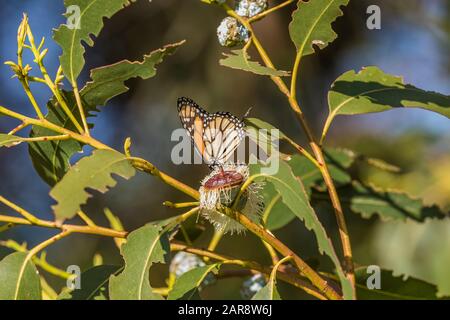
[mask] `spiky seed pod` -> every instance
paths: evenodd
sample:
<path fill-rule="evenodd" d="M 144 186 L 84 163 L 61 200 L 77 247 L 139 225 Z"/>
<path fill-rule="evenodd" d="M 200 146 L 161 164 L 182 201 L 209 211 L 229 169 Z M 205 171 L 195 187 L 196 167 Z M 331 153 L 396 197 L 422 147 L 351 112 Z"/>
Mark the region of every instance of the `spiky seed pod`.
<path fill-rule="evenodd" d="M 250 18 L 266 10 L 268 6 L 268 0 L 241 0 L 237 2 L 235 12 L 239 15 L 243 17 L 247 17 Z"/>
<path fill-rule="evenodd" d="M 242 285 L 241 288 L 240 292 L 241 296 L 244 300 L 248 300 L 250 299 L 267 284 L 267 280 L 265 276 L 263 274 L 259 273 L 258 273 L 245 280 Z"/>
<path fill-rule="evenodd" d="M 235 232 L 239 233 L 245 230 L 243 226 L 233 219 L 225 215 L 218 210 L 222 207 L 232 205 L 242 186 L 249 177 L 249 169 L 247 165 L 228 164 L 222 168 L 217 168 L 202 181 L 200 191 L 200 211 L 201 215 L 211 222 L 214 226 L 216 230 L 226 233 L 228 232 L 232 234 Z M 236 205 L 236 209 L 255 223 L 259 223 L 264 205 L 260 192 L 262 188 L 262 184 L 253 182 L 248 186 Z"/>
<path fill-rule="evenodd" d="M 225 17 L 217 28 L 217 34 L 219 43 L 223 46 L 230 47 L 245 43 L 249 40 L 249 33 L 247 29 L 243 26 L 234 18 L 230 17 Z"/>

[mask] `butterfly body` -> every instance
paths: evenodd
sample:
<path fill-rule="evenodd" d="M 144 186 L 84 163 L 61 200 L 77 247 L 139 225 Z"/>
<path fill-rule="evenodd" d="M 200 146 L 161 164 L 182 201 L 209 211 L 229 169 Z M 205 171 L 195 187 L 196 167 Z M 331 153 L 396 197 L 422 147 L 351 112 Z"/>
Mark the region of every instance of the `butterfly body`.
<path fill-rule="evenodd" d="M 210 113 L 198 106 L 193 100 L 183 97 L 178 99 L 178 111 L 181 122 L 184 128 L 189 134 L 196 149 L 203 159 L 211 168 L 222 167 L 233 154 L 236 149 L 245 135 L 244 123 L 240 119 L 228 112 L 222 112 Z M 224 174 L 223 168 L 221 171 Z"/>

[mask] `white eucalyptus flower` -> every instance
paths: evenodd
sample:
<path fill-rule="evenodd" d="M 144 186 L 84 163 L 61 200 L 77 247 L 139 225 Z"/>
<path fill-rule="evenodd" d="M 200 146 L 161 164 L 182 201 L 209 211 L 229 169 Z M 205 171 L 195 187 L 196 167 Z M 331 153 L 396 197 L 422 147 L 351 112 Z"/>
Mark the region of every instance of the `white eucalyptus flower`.
<path fill-rule="evenodd" d="M 247 165 L 228 164 L 221 168 L 217 168 L 202 181 L 200 191 L 200 211 L 201 215 L 211 222 L 218 231 L 234 233 L 235 232 L 240 233 L 246 229 L 238 222 L 222 213 L 218 210 L 222 207 L 232 205 L 242 186 L 249 177 L 249 169 Z M 255 223 L 259 223 L 264 204 L 260 192 L 262 188 L 261 183 L 252 182 L 246 189 L 240 198 L 238 203 L 236 209 Z"/>

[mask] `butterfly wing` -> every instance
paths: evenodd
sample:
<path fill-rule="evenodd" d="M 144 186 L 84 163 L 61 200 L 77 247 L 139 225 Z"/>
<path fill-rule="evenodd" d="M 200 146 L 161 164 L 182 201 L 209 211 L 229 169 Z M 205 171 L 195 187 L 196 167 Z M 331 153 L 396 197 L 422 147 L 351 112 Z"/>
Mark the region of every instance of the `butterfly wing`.
<path fill-rule="evenodd" d="M 195 148 L 205 161 L 206 163 L 210 163 L 211 161 L 208 154 L 205 152 L 207 148 L 204 142 L 204 129 L 208 121 L 209 113 L 204 110 L 200 107 L 192 100 L 188 98 L 183 97 L 178 99 L 178 113 L 182 124 L 184 128 L 188 133 L 192 140 Z"/>
<path fill-rule="evenodd" d="M 213 165 L 223 165 L 234 152 L 245 135 L 244 124 L 240 119 L 227 112 L 220 112 L 212 114 L 208 113 L 200 107 L 192 100 L 187 98 L 180 98 L 178 101 L 178 111 L 183 126 L 189 134 L 193 142 L 196 149 L 200 154 L 206 163 Z"/>

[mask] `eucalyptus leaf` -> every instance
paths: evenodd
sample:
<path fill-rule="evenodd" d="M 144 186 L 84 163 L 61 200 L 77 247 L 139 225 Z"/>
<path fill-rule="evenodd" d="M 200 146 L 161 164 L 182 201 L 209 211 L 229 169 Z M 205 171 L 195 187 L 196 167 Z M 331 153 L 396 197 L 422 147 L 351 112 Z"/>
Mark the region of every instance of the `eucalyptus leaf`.
<path fill-rule="evenodd" d="M 384 221 L 393 220 L 403 220 L 410 219 L 421 222 L 428 218 L 435 218 L 442 219 L 446 217 L 450 217 L 450 215 L 442 212 L 436 205 L 426 207 L 420 199 L 415 199 L 403 192 L 391 190 L 384 190 L 371 186 L 365 185 L 354 180 L 351 185 L 344 186 L 338 190 L 342 203 L 353 212 L 359 213 L 362 217 L 367 219 L 376 214 Z"/>
<path fill-rule="evenodd" d="M 28 253 L 16 252 L 7 256 L 0 261 L 0 300 L 41 300 L 41 288 L 39 275 L 37 269 L 31 261 L 26 259 Z"/>
<path fill-rule="evenodd" d="M 356 156 L 353 152 L 347 149 L 325 149 L 324 154 L 325 160 L 328 165 L 329 170 L 334 182 L 338 186 L 347 184 L 351 182 L 351 177 L 348 170 L 355 160 Z M 322 175 L 318 168 L 309 160 L 303 156 L 298 154 L 291 157 L 291 159 L 287 162 L 292 169 L 293 173 L 298 177 L 300 177 L 305 187 L 307 193 L 310 194 L 312 187 L 316 187 L 322 190 L 325 190 L 325 186 Z"/>
<path fill-rule="evenodd" d="M 289 30 L 290 36 L 297 49 L 298 55 L 305 56 L 314 53 L 314 46 L 323 49 L 336 39 L 337 35 L 333 30 L 331 25 L 342 13 L 341 7 L 347 5 L 350 0 L 310 0 L 307 2 L 299 0 L 297 5 L 297 9 L 293 13 L 291 22 L 289 25 Z"/>
<path fill-rule="evenodd" d="M 150 224 L 148 224 L 130 233 L 127 238 L 127 242 L 122 245 L 121 249 L 121 253 L 125 262 L 125 266 L 123 272 L 118 275 L 111 275 L 109 285 L 109 292 L 111 300 L 159 300 L 163 299 L 160 295 L 153 292 L 149 280 L 149 275 L 151 266 L 156 263 L 166 263 L 166 257 L 170 250 L 167 234 L 162 232 L 160 227 Z"/>
<path fill-rule="evenodd" d="M 290 76 L 290 73 L 286 71 L 276 70 L 270 67 L 262 66 L 259 62 L 251 61 L 249 55 L 242 49 L 240 50 L 232 50 L 230 54 L 222 54 L 226 57 L 219 61 L 220 65 L 235 69 L 239 69 L 245 71 L 251 72 L 258 75 L 279 77 L 284 76 Z"/>
<path fill-rule="evenodd" d="M 296 215 L 285 205 L 281 199 L 281 196 L 272 184 L 266 184 L 262 192 L 263 200 L 264 198 L 265 208 L 263 214 L 263 218 L 265 221 L 265 227 L 272 231 L 279 229 L 285 226 L 295 219 Z"/>
<path fill-rule="evenodd" d="M 436 286 L 422 280 L 411 277 L 395 276 L 392 271 L 381 269 L 379 274 L 374 271 L 369 269 L 369 273 L 367 267 L 359 267 L 355 269 L 356 285 L 358 299 L 365 300 L 433 300 L 438 299 Z M 379 276 L 380 282 L 380 288 L 375 287 L 376 281 L 374 277 Z M 370 285 L 372 289 L 368 289 Z"/>
<path fill-rule="evenodd" d="M 22 141 L 23 143 L 23 139 L 22 137 L 6 134 L 0 134 L 0 147 L 9 147 L 20 144 Z"/>
<path fill-rule="evenodd" d="M 167 45 L 144 56 L 142 61 L 135 61 L 123 60 L 111 65 L 104 66 L 97 68 L 91 70 L 91 79 L 80 92 L 80 94 L 85 102 L 91 109 L 96 106 L 103 106 L 112 98 L 122 93 L 126 92 L 129 88 L 125 86 L 125 81 L 134 78 L 148 79 L 156 75 L 156 65 L 162 62 L 165 56 L 173 54 L 185 41 L 181 41 L 177 43 Z"/>
<path fill-rule="evenodd" d="M 198 292 L 204 279 L 211 273 L 217 273 L 220 266 L 220 262 L 215 264 L 207 265 L 190 270 L 184 273 L 179 277 L 176 280 L 173 287 L 168 296 L 168 300 L 176 300 L 180 299 L 185 300 L 191 300 Z"/>
<path fill-rule="evenodd" d="M 60 62 L 64 73 L 71 83 L 75 83 L 84 66 L 85 62 L 84 57 L 85 49 L 82 44 L 83 42 L 92 47 L 94 45 L 93 36 L 97 37 L 103 27 L 103 18 L 109 18 L 135 0 L 65 0 L 63 5 L 68 9 L 67 20 L 67 24 L 60 25 L 57 29 L 54 30 L 53 38 L 59 44 L 62 49 L 62 54 L 60 57 Z"/>
<path fill-rule="evenodd" d="M 28 150 L 34 167 L 37 172 L 46 183 L 53 186 L 63 177 L 70 167 L 69 159 L 72 155 L 82 150 L 82 143 L 72 139 L 67 140 L 44 141 L 36 142 L 30 142 Z M 47 103 L 48 113 L 45 117 L 47 121 L 66 129 L 76 132 L 78 131 L 72 122 L 67 116 L 55 98 L 53 98 Z M 69 108 L 77 120 L 81 123 L 81 118 L 79 114 L 74 95 L 72 92 L 67 92 L 63 91 L 62 96 L 68 104 Z M 33 125 L 30 133 L 30 137 L 59 135 L 59 133 L 44 127 Z"/>
<path fill-rule="evenodd" d="M 86 190 L 87 187 L 104 193 L 111 187 L 115 186 L 116 182 L 111 175 L 114 174 L 127 179 L 131 177 L 135 174 L 135 170 L 125 155 L 113 150 L 95 150 L 91 156 L 83 158 L 77 162 L 53 188 L 50 192 L 51 197 L 58 202 L 53 207 L 56 218 L 62 220 L 74 217 L 79 210 L 81 205 L 86 203 L 88 198 L 91 196 Z"/>
<path fill-rule="evenodd" d="M 328 94 L 329 112 L 322 134 L 322 140 L 324 139 L 329 129 L 334 118 L 338 115 L 351 115 L 362 114 L 386 111 L 395 108 L 420 108 L 438 113 L 450 119 L 450 97 L 442 94 L 430 91 L 426 91 L 405 83 L 401 77 L 391 75 L 374 66 L 363 68 L 363 69 L 357 73 L 353 70 L 347 72 L 340 76 L 333 84 Z"/>
<path fill-rule="evenodd" d="M 91 268 L 81 273 L 80 277 L 81 283 L 81 289 L 75 289 L 69 292 L 65 292 L 59 295 L 58 298 L 60 300 L 92 300 L 107 299 L 109 298 L 108 291 L 108 285 L 110 276 L 119 273 L 123 268 L 119 266 L 109 265 L 100 265 Z"/>

